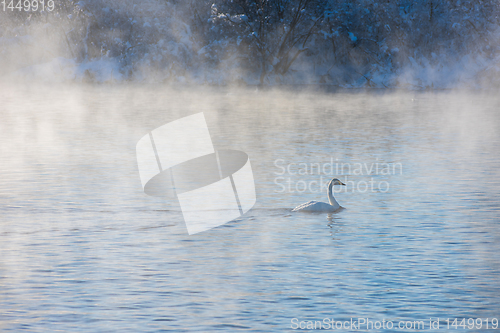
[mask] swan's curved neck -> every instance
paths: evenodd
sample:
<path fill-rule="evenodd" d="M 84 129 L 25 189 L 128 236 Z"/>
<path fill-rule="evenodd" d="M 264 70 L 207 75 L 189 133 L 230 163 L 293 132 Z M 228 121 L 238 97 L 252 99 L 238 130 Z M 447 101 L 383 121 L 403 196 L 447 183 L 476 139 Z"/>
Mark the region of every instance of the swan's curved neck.
<path fill-rule="evenodd" d="M 339 205 L 337 201 L 335 199 L 333 195 L 333 182 L 331 182 L 329 183 L 328 192 L 328 197 L 330 205 L 334 206 L 338 206 Z"/>

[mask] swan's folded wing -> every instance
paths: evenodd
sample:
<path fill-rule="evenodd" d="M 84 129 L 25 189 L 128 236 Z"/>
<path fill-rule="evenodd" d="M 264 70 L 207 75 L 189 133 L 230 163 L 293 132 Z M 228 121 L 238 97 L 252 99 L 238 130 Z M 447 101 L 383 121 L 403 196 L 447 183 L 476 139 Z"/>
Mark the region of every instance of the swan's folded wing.
<path fill-rule="evenodd" d="M 335 207 L 329 204 L 323 202 L 311 201 L 297 207 L 291 211 L 309 212 L 314 213 L 324 213 L 335 212 L 340 206 L 339 207 Z"/>
<path fill-rule="evenodd" d="M 318 203 L 318 201 L 311 201 L 304 203 L 294 208 L 292 211 L 297 211 L 306 209 L 307 211 L 307 207 L 313 206 L 314 205 Z"/>

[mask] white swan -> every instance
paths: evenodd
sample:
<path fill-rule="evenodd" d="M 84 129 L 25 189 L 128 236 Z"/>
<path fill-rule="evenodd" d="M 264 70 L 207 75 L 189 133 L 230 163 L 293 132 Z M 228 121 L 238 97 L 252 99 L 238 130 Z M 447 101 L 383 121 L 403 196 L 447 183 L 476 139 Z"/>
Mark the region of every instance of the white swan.
<path fill-rule="evenodd" d="M 338 179 L 334 177 L 328 184 L 328 194 L 329 204 L 327 203 L 315 201 L 310 201 L 306 203 L 302 204 L 298 206 L 291 211 L 295 212 L 297 211 L 304 212 L 322 213 L 325 212 L 333 212 L 337 211 L 341 207 L 335 199 L 332 192 L 333 185 L 346 185 Z"/>

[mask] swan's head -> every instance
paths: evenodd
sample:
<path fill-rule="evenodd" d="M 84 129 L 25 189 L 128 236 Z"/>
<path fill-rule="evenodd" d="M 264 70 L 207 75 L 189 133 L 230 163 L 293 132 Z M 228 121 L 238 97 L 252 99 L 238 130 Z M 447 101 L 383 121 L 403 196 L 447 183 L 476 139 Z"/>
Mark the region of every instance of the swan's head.
<path fill-rule="evenodd" d="M 333 179 L 329 182 L 333 185 L 341 185 L 346 186 L 346 184 L 342 183 L 339 179 L 335 178 Z"/>

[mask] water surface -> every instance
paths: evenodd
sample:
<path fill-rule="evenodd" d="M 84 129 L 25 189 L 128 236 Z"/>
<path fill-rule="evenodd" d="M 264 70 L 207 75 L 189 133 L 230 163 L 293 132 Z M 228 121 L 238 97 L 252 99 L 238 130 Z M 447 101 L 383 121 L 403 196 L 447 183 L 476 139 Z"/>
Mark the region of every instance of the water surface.
<path fill-rule="evenodd" d="M 257 332 L 292 331 L 292 321 L 363 318 L 374 320 L 409 321 L 439 317 L 442 329 L 446 318 L 500 318 L 500 233 L 499 229 L 500 155 L 500 98 L 491 94 L 463 92 L 421 93 L 332 93 L 211 89 L 192 91 L 149 86 L 55 86 L 1 86 L 0 121 L 0 330 L 5 331 L 55 332 L 126 332 L 189 331 L 197 332 L 249 330 Z M 143 194 L 136 164 L 135 145 L 144 134 L 172 120 L 203 111 L 216 149 L 244 150 L 250 157 L 256 183 L 257 205 L 241 218 L 206 232 L 189 236 L 177 205 Z M 325 190 L 319 186 L 336 176 L 349 185 L 335 196 L 346 209 L 334 215 L 291 214 L 290 209 L 309 200 L 327 201 Z"/>

